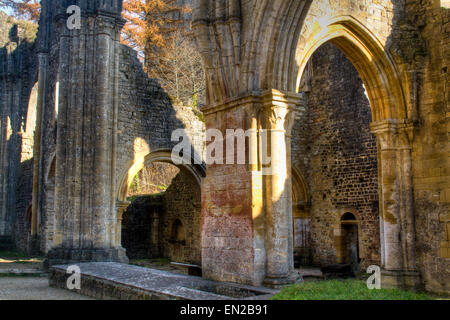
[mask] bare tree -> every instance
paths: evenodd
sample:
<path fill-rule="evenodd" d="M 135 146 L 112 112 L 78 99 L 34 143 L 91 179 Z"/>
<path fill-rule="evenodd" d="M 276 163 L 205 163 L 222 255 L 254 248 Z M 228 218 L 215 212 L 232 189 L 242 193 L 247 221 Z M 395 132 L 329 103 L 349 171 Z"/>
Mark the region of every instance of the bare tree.
<path fill-rule="evenodd" d="M 204 103 L 205 99 L 205 72 L 201 57 L 197 49 L 194 38 L 184 30 L 178 30 L 171 35 L 167 46 L 163 54 L 158 57 L 157 61 L 153 61 L 148 71 L 150 76 L 159 80 L 162 86 L 172 98 L 177 100 L 188 106 L 195 108 Z"/>

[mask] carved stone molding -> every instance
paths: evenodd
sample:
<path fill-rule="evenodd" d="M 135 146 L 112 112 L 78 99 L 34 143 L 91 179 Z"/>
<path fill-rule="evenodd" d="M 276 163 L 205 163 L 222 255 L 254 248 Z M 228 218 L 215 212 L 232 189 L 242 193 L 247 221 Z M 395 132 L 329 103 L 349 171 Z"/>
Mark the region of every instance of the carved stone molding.
<path fill-rule="evenodd" d="M 295 121 L 295 108 L 301 99 L 300 95 L 293 93 L 286 93 L 273 89 L 263 93 L 261 98 L 262 102 L 262 108 L 261 113 L 263 126 L 267 129 L 284 131 L 288 135 L 290 135 Z"/>
<path fill-rule="evenodd" d="M 387 120 L 371 123 L 371 132 L 377 136 L 380 144 L 381 150 L 389 150 L 410 149 L 414 138 L 414 123 L 407 120 L 399 120 L 391 119 Z"/>

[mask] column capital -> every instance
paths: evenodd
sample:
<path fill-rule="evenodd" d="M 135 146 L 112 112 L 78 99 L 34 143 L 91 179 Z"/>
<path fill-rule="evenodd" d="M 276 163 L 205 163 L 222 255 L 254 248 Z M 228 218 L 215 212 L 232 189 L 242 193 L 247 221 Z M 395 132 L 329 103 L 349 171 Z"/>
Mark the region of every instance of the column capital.
<path fill-rule="evenodd" d="M 117 219 L 122 219 L 122 217 L 124 213 L 128 208 L 131 203 L 132 202 L 124 201 L 117 201 L 116 203 L 117 215 Z"/>
<path fill-rule="evenodd" d="M 382 150 L 395 149 L 411 149 L 411 144 L 414 138 L 414 132 L 415 126 L 413 122 L 409 120 L 387 119 L 388 120 L 379 121 L 371 123 L 370 127 L 373 134 L 377 136 Z"/>
<path fill-rule="evenodd" d="M 262 106 L 262 110 L 261 114 L 263 118 L 262 119 L 266 129 L 285 131 L 289 135 L 292 129 L 295 119 L 295 108 L 299 103 L 301 99 L 301 95 L 296 93 L 284 92 L 274 89 L 266 91 L 261 95 Z"/>

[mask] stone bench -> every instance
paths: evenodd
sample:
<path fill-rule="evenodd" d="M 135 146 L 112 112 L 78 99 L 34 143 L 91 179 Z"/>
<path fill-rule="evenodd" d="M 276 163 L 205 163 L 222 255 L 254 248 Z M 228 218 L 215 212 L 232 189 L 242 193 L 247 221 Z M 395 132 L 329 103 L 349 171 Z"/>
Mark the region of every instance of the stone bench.
<path fill-rule="evenodd" d="M 175 267 L 183 269 L 187 269 L 188 273 L 188 275 L 192 276 L 196 276 L 201 277 L 202 275 L 202 270 L 201 266 L 190 264 L 185 263 L 171 262 L 171 265 Z"/>

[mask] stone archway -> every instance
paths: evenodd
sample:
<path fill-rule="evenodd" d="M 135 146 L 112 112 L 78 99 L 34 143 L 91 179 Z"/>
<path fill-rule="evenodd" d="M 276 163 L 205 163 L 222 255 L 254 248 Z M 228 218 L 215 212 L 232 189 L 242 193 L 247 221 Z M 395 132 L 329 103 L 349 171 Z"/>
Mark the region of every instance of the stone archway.
<path fill-rule="evenodd" d="M 306 41 L 300 58 L 299 71 L 296 83 L 297 89 L 300 84 L 300 80 L 310 58 L 317 48 L 329 41 L 342 51 L 353 64 L 363 80 L 371 106 L 373 122 L 370 127 L 378 139 L 379 179 L 381 228 L 380 226 L 382 264 L 384 269 L 383 280 L 386 287 L 397 286 L 417 288 L 421 285 L 416 267 L 413 205 L 412 200 L 411 147 L 414 126 L 412 121 L 408 120 L 407 102 L 404 97 L 404 90 L 400 81 L 400 76 L 395 68 L 394 64 L 381 45 L 370 31 L 351 17 L 344 16 L 334 19 L 314 30 Z M 391 205 L 397 203 L 396 207 Z"/>
<path fill-rule="evenodd" d="M 117 213 L 116 226 L 116 243 L 118 247 L 123 246 L 127 251 L 132 248 L 133 252 L 131 259 L 137 255 L 141 258 L 156 258 L 163 257 L 180 262 L 201 263 L 200 243 L 201 223 L 200 211 L 201 183 L 205 173 L 203 165 L 192 165 L 184 164 L 178 166 L 174 164 L 182 159 L 172 155 L 171 150 L 157 150 L 146 155 L 134 162 L 123 176 L 119 185 L 116 204 Z M 150 198 L 148 196 L 138 197 L 132 203 L 127 200 L 128 191 L 131 183 L 141 170 L 157 163 L 178 167 L 176 174 L 171 173 L 170 186 L 163 192 Z M 191 203 L 184 203 L 183 197 L 191 196 L 199 198 L 191 199 Z M 174 237 L 174 226 L 184 230 Z M 130 221 L 130 215 L 137 221 L 137 226 L 133 225 Z M 194 206 L 192 211 L 187 212 L 192 204 Z M 184 234 L 184 240 L 177 236 Z M 127 222 L 123 225 L 124 214 Z M 183 183 L 183 190 L 178 190 Z M 139 247 L 136 251 L 134 245 Z M 133 238 L 133 233 L 137 238 Z M 141 209 L 145 209 L 143 213 Z"/>
<path fill-rule="evenodd" d="M 292 184 L 290 152 L 292 126 L 294 121 L 294 110 L 301 100 L 296 91 L 303 71 L 309 58 L 319 46 L 328 41 L 334 43 L 354 65 L 362 78 L 371 104 L 373 117 L 372 132 L 377 135 L 380 184 L 381 248 L 385 286 L 418 287 L 419 281 L 415 260 L 414 225 L 412 197 L 411 158 L 411 142 L 413 130 L 413 109 L 406 97 L 410 89 L 407 84 L 409 78 L 391 58 L 386 47 L 393 28 L 389 18 L 380 16 L 379 20 L 372 19 L 372 12 L 377 5 L 373 3 L 362 6 L 341 7 L 337 2 L 321 1 L 260 1 L 257 6 L 252 0 L 241 6 L 238 0 L 229 2 L 201 0 L 194 12 L 194 26 L 207 67 L 209 105 L 202 110 L 206 118 L 207 128 L 265 130 L 271 134 L 269 145 L 272 150 L 271 175 L 263 176 L 260 166 L 235 166 L 229 169 L 210 165 L 204 187 L 209 193 L 227 195 L 219 198 L 205 197 L 203 203 L 203 216 L 207 222 L 202 233 L 208 237 L 203 249 L 207 261 L 203 263 L 204 275 L 213 279 L 258 284 L 278 285 L 296 280 L 293 272 L 292 201 L 291 192 Z M 217 185 L 217 180 L 225 177 L 250 187 L 250 191 Z M 236 254 L 227 233 L 245 241 L 240 254 Z M 379 6 L 397 13 L 399 5 L 383 0 Z M 218 226 L 228 228 L 221 234 L 214 232 Z M 234 216 L 226 209 L 235 205 Z M 238 230 L 233 226 L 238 220 L 242 229 Z M 258 150 L 260 145 L 249 146 L 249 150 Z M 223 238 L 228 238 L 227 245 L 221 245 Z M 241 267 L 243 260 L 249 267 Z M 213 265 L 219 261 L 220 269 Z M 240 205 L 235 207 L 236 199 Z"/>

